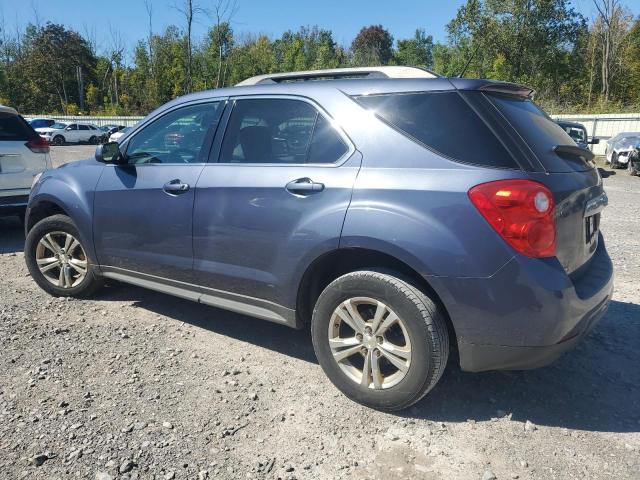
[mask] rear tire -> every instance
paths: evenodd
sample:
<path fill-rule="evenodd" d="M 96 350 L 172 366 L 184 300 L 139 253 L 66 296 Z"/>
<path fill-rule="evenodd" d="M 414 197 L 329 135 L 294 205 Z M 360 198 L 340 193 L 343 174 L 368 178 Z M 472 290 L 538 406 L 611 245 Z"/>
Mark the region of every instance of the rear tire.
<path fill-rule="evenodd" d="M 373 408 L 389 411 L 404 409 L 420 400 L 434 387 L 444 372 L 449 352 L 449 338 L 444 314 L 434 301 L 417 288 L 392 275 L 373 271 L 356 271 L 340 277 L 327 286 L 318 299 L 312 316 L 312 337 L 315 353 L 322 368 L 333 384 L 350 399 Z M 353 322 L 356 328 L 350 328 Z"/>
<path fill-rule="evenodd" d="M 96 262 L 89 258 L 86 253 L 86 248 L 82 245 L 77 228 L 68 216 L 59 214 L 45 218 L 36 224 L 28 233 L 25 243 L 25 259 L 29 272 L 36 283 L 45 291 L 54 296 L 87 297 L 94 293 L 103 283 L 96 266 Z"/>

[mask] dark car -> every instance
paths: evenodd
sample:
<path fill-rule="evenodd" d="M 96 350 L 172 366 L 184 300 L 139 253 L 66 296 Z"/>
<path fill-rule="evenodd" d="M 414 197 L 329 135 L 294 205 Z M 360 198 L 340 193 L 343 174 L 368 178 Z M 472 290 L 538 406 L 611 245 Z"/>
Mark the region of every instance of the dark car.
<path fill-rule="evenodd" d="M 598 226 L 607 198 L 591 152 L 577 146 L 569 135 L 533 103 L 531 88 L 495 81 L 440 77 L 424 70 L 402 67 L 375 67 L 268 75 L 249 79 L 234 87 L 197 93 L 176 99 L 150 114 L 117 142 L 97 147 L 95 159 L 72 163 L 44 173 L 32 190 L 27 214 L 25 258 L 33 280 L 51 295 L 86 297 L 109 278 L 296 328 L 310 328 L 317 360 L 333 383 L 349 397 L 377 409 L 396 410 L 417 402 L 439 381 L 451 350 L 463 370 L 524 369 L 547 365 L 589 333 L 606 311 L 613 289 L 613 268 Z"/>
<path fill-rule="evenodd" d="M 640 139 L 635 146 L 635 148 L 629 153 L 627 166 L 629 174 L 633 176 L 636 176 L 640 174 Z"/>
<path fill-rule="evenodd" d="M 588 149 L 590 145 L 599 144 L 599 138 L 588 139 L 587 131 L 584 125 L 576 122 L 572 122 L 560 120 L 557 120 L 556 123 L 565 130 L 568 135 L 573 139 L 576 144 L 582 148 Z"/>
<path fill-rule="evenodd" d="M 36 118 L 34 119 L 33 119 L 28 122 L 30 125 L 34 130 L 40 128 L 48 128 L 57 123 L 57 121 L 53 119 L 43 118 Z"/>

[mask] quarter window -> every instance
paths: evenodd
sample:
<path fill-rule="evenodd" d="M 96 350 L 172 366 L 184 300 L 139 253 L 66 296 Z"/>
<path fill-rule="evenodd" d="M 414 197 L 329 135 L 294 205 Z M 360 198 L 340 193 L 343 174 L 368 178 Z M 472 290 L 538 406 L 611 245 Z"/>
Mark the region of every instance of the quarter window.
<path fill-rule="evenodd" d="M 221 162 L 228 163 L 305 164 L 333 163 L 340 159 L 349 149 L 341 137 L 326 118 L 307 102 L 289 99 L 247 99 L 236 101 L 225 135 L 221 151 Z"/>
<path fill-rule="evenodd" d="M 207 133 L 217 126 L 222 108 L 222 102 L 209 102 L 181 107 L 166 114 L 151 123 L 134 135 L 128 143 L 127 150 L 127 160 L 128 164 L 179 163 L 197 163 L 206 161 L 202 151 Z"/>
<path fill-rule="evenodd" d="M 393 127 L 421 144 L 452 159 L 481 166 L 515 168 L 516 163 L 495 135 L 467 103 L 458 92 L 420 92 L 418 93 L 399 93 L 356 97 L 356 101 L 373 112 L 380 118 Z"/>

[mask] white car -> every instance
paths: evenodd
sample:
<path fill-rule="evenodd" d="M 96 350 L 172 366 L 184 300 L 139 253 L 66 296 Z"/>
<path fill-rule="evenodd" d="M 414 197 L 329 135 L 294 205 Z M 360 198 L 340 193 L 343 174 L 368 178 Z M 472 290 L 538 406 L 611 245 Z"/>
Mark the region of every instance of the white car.
<path fill-rule="evenodd" d="M 605 156 L 605 163 L 610 163 L 612 168 L 624 167 L 627 166 L 629 159 L 629 155 L 640 143 L 640 132 L 621 132 L 607 141 Z"/>
<path fill-rule="evenodd" d="M 0 215 L 24 215 L 33 180 L 44 171 L 52 167 L 48 143 L 36 133 L 33 129 L 13 108 L 0 105 Z"/>
<path fill-rule="evenodd" d="M 120 139 L 130 131 L 131 131 L 132 127 L 127 127 L 110 135 L 109 140 L 109 142 L 116 142 Z"/>
<path fill-rule="evenodd" d="M 57 123 L 47 128 L 39 128 L 35 130 L 46 140 L 53 145 L 62 145 L 66 143 L 84 143 L 97 144 L 103 134 L 96 125 L 84 123 L 75 123 L 69 124 Z"/>

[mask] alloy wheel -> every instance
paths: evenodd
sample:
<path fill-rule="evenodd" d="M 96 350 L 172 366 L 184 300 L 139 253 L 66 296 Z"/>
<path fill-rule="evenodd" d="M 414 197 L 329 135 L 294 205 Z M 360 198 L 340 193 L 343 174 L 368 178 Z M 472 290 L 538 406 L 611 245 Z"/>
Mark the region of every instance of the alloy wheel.
<path fill-rule="evenodd" d="M 88 264 L 86 254 L 80 242 L 72 235 L 66 232 L 57 231 L 45 234 L 39 241 L 36 250 L 36 261 L 38 268 L 42 274 L 49 282 L 58 287 L 68 289 L 79 285 L 87 275 Z"/>
<path fill-rule="evenodd" d="M 391 388 L 399 383 L 407 374 L 411 361 L 411 344 L 405 323 L 383 302 L 367 297 L 353 297 L 342 302 L 333 312 L 329 324 L 328 339 L 333 357 L 344 374 L 353 381 L 364 387 L 376 390 Z"/>

